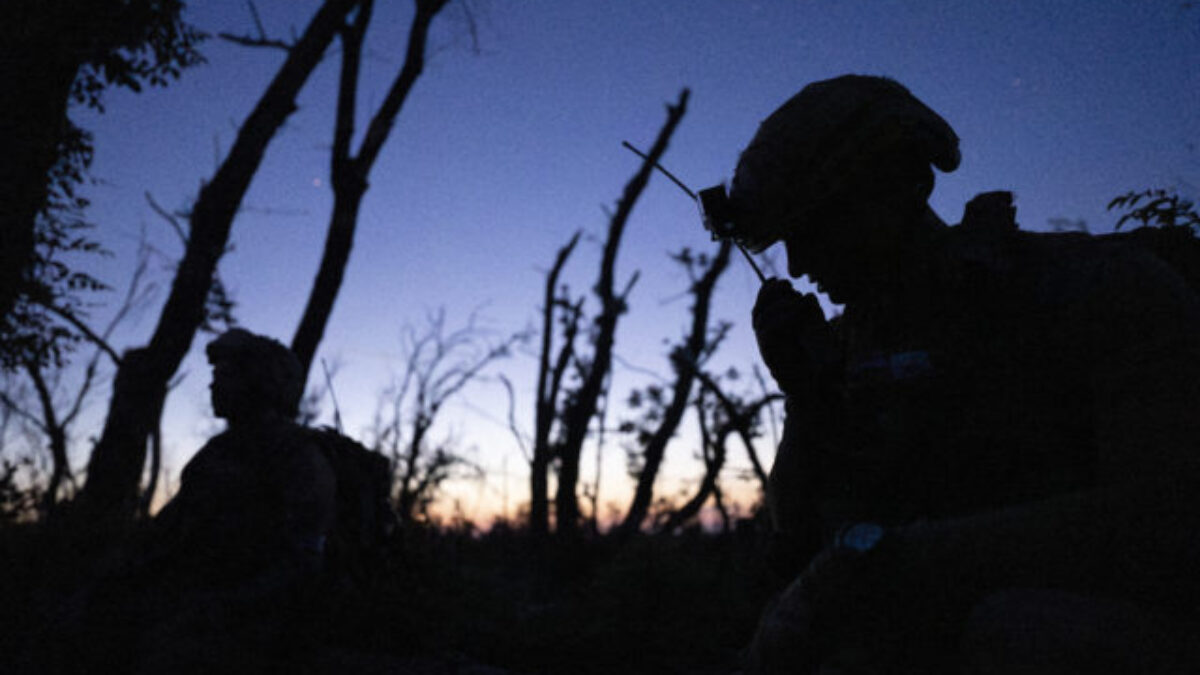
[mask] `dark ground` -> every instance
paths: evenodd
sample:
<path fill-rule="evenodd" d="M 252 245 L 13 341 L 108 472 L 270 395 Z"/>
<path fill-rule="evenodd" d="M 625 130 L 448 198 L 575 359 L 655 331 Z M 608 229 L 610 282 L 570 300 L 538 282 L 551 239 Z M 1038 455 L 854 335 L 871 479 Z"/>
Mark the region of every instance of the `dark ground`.
<path fill-rule="evenodd" d="M 523 533 L 505 530 L 479 536 L 429 529 L 405 532 L 388 558 L 386 571 L 363 588 L 329 593 L 322 600 L 317 631 L 319 647 L 307 665 L 318 671 L 361 673 L 733 673 L 740 669 L 741 653 L 751 638 L 760 610 L 778 583 L 767 568 L 764 542 L 753 531 L 717 536 L 694 531 L 673 537 L 638 537 L 622 543 L 603 538 L 580 541 L 568 547 L 554 541 L 538 543 Z M 70 535 L 44 525 L 25 525 L 0 528 L 0 636 L 5 647 L 0 669 L 25 671 L 41 651 L 54 650 L 59 636 L 47 617 L 57 614 L 112 538 L 95 532 Z"/>

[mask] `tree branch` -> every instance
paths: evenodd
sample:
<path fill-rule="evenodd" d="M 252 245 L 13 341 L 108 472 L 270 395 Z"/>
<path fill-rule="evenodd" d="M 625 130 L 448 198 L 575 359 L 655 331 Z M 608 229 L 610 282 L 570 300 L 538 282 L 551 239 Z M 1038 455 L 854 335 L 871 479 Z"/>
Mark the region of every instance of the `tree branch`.
<path fill-rule="evenodd" d="M 778 393 L 763 396 L 743 410 L 724 393 L 713 379 L 707 373 L 697 370 L 697 377 L 708 390 L 712 392 L 725 410 L 731 421 L 736 421 L 735 430 L 746 448 L 754 472 L 760 483 L 764 494 L 767 488 L 768 477 L 759 460 L 748 430 L 748 424 L 762 407 L 774 401 L 784 399 L 783 395 Z"/>
<path fill-rule="evenodd" d="M 722 425 L 715 437 L 709 428 L 704 405 L 704 394 L 709 390 L 703 389 L 695 402 L 696 412 L 700 430 L 702 455 L 705 466 L 705 472 L 695 495 L 683 506 L 668 516 L 658 532 L 660 534 L 670 534 L 698 515 L 703 505 L 710 496 L 719 497 L 717 481 L 727 455 L 726 444 L 733 427 L 729 424 Z"/>
<path fill-rule="evenodd" d="M 668 443 L 675 434 L 687 406 L 696 372 L 724 337 L 722 332 L 710 341 L 708 324 L 711 302 L 717 280 L 727 267 L 732 247 L 728 240 L 719 245 L 718 252 L 699 281 L 693 283 L 691 289 L 694 299 L 691 309 L 692 323 L 688 336 L 672 353 L 673 367 L 676 375 L 671 398 L 656 429 L 643 450 L 644 462 L 638 479 L 634 497 L 619 532 L 621 536 L 629 536 L 637 532 L 645 519 L 653 499 L 653 486 Z M 689 256 L 681 255 L 680 259 L 691 275 L 692 267 Z"/>
<path fill-rule="evenodd" d="M 321 262 L 302 316 L 290 345 L 299 359 L 306 375 L 322 338 L 340 287 L 353 243 L 361 200 L 367 188 L 367 177 L 409 92 L 423 69 L 424 53 L 430 24 L 447 0 L 417 0 L 417 10 L 411 25 L 405 61 L 384 101 L 369 123 L 357 156 L 349 157 L 363 35 L 369 22 L 373 5 L 372 0 L 361 0 L 361 5 L 352 25 L 342 28 L 344 47 L 335 132 L 331 182 L 334 190 L 334 203 Z"/>
<path fill-rule="evenodd" d="M 518 445 L 518 448 L 527 463 L 532 463 L 533 458 L 524 435 L 520 430 L 517 424 L 515 412 L 515 395 L 514 388 L 510 380 L 503 373 L 498 376 L 505 389 L 507 394 L 507 420 L 508 426 Z"/>
<path fill-rule="evenodd" d="M 0 403 L 17 415 L 25 419 L 31 423 L 42 433 L 48 432 L 43 421 L 17 404 L 6 392 L 0 392 Z"/>
<path fill-rule="evenodd" d="M 236 35 L 224 32 L 219 32 L 218 37 L 225 40 L 242 46 L 256 48 L 267 48 L 278 49 L 286 52 L 290 52 L 296 45 L 276 39 L 270 39 L 263 37 L 254 38 L 248 36 Z"/>
<path fill-rule="evenodd" d="M 601 302 L 601 311 L 596 320 L 597 329 L 592 361 L 572 404 L 562 415 L 566 431 L 562 446 L 558 488 L 556 499 L 559 532 L 568 536 L 575 535 L 578 527 L 578 503 L 575 495 L 580 454 L 611 364 L 612 351 L 618 319 L 625 309 L 625 297 L 614 295 L 615 260 L 623 232 L 634 205 L 647 184 L 656 164 L 665 152 L 670 139 L 686 110 L 690 91 L 683 89 L 676 104 L 667 106 L 667 119 L 660 131 L 649 154 L 635 174 L 626 185 L 609 225 L 595 291 Z M 624 292 L 631 288 L 636 275 Z"/>
<path fill-rule="evenodd" d="M 343 179 L 345 173 L 352 168 L 347 165 L 350 159 L 350 144 L 354 129 L 356 105 L 363 40 L 373 9 L 373 0 L 363 0 L 361 5 L 352 23 L 341 30 L 341 39 L 343 48 L 335 120 L 331 176 L 333 180 Z"/>
<path fill-rule="evenodd" d="M 138 262 L 130 279 L 123 302 L 101 334 L 106 344 L 117 326 L 123 322 L 130 312 L 139 302 L 141 281 L 148 267 L 149 255 L 143 232 L 143 238 L 139 245 Z M 96 375 L 101 353 L 107 353 L 103 347 L 98 346 L 85 369 L 84 378 L 69 409 L 63 416 L 62 423 L 64 427 L 70 425 L 79 414 Z"/>
<path fill-rule="evenodd" d="M 96 333 L 67 309 L 57 306 L 51 302 L 38 299 L 36 303 L 65 320 L 78 330 L 90 341 L 103 351 L 119 366 L 122 361 L 121 356 L 109 345 L 105 339 Z"/>
<path fill-rule="evenodd" d="M 188 245 L 188 235 L 185 228 L 180 224 L 176 215 L 168 211 L 156 202 L 150 192 L 146 191 L 144 196 L 152 210 L 170 225 L 179 238 L 181 243 L 185 249 Z"/>
<path fill-rule="evenodd" d="M 400 72 L 388 91 L 383 102 L 368 126 L 356 160 L 360 165 L 368 168 L 373 164 L 389 133 L 396 117 L 412 87 L 422 72 L 429 26 L 435 16 L 446 4 L 448 0 L 416 0 L 416 13 L 410 29 L 405 59 Z"/>

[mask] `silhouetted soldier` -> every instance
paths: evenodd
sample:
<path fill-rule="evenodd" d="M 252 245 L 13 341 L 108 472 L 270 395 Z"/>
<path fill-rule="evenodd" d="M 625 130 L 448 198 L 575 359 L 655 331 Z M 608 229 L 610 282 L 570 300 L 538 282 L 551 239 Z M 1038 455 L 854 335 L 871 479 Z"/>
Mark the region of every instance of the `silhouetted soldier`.
<path fill-rule="evenodd" d="M 795 580 L 763 617 L 752 651 L 755 669 L 771 672 L 839 672 L 1166 672 L 1200 665 L 1195 640 L 1200 593 L 1200 496 L 1200 300 L 1173 269 L 1143 249 L 1095 236 L 1018 232 L 1009 193 L 987 193 L 969 203 L 961 225 L 949 228 L 927 207 L 935 167 L 949 172 L 959 165 L 958 139 L 947 123 L 893 80 L 849 75 L 811 84 L 767 119 L 740 158 L 728 202 L 735 237 L 755 252 L 783 240 L 791 277 L 807 275 L 846 310 L 831 325 L 815 299 L 774 278 L 762 286 L 752 317 L 763 358 L 788 400 L 785 431 L 771 475 L 768 502 L 777 532 L 780 567 Z"/>
<path fill-rule="evenodd" d="M 311 432 L 293 422 L 302 393 L 303 378 L 298 361 L 282 343 L 233 328 L 208 345 L 207 354 L 213 369 L 211 396 L 214 414 L 228 421 L 228 429 L 210 440 L 182 470 L 180 491 L 156 518 L 165 545 L 177 559 L 174 573 L 182 576 L 189 585 L 231 587 L 252 591 L 284 586 L 319 572 L 325 545 L 335 519 L 335 476 Z"/>
<path fill-rule="evenodd" d="M 110 580 L 93 600 L 89 623 L 114 622 L 103 630 L 139 634 L 131 640 L 98 632 L 93 635 L 94 659 L 120 658 L 131 661 L 143 672 L 244 672 L 278 667 L 298 645 L 299 614 L 309 609 L 321 572 L 325 545 L 335 520 L 335 476 L 313 433 L 294 423 L 304 383 L 298 359 L 279 342 L 234 328 L 207 345 L 207 355 L 213 367 L 211 396 L 214 414 L 228 421 L 227 430 L 210 439 L 183 469 L 179 491 L 154 520 L 145 550 L 122 574 L 123 579 Z"/>
<path fill-rule="evenodd" d="M 293 422 L 303 391 L 302 368 L 292 352 L 277 341 L 234 328 L 207 345 L 207 354 L 213 369 L 211 396 L 214 414 L 228 421 L 228 429 L 210 440 L 183 469 L 180 491 L 157 517 L 157 548 L 165 583 L 184 592 L 187 605 L 175 619 L 178 625 L 156 628 L 147 643 L 157 643 L 149 660 L 171 665 L 181 658 L 195 665 L 195 654 L 216 651 L 208 640 L 222 641 L 232 632 L 231 648 L 247 637 L 241 632 L 259 630 L 266 645 L 279 646 L 289 629 L 287 612 L 319 577 L 325 545 L 335 520 L 335 475 L 311 433 Z M 235 659 L 261 657 L 265 654 L 237 653 Z"/>

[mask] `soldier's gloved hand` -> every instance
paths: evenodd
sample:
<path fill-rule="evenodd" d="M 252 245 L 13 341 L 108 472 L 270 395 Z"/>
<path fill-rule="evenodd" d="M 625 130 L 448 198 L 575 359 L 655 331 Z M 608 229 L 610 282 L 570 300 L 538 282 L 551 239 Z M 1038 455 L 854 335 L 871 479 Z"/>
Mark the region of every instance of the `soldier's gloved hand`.
<path fill-rule="evenodd" d="M 774 278 L 766 281 L 761 288 L 752 312 L 752 323 L 763 360 L 779 387 L 784 393 L 795 396 L 804 396 L 812 392 L 818 372 L 833 356 L 833 337 L 817 298 L 813 295 L 797 292 L 787 280 Z"/>

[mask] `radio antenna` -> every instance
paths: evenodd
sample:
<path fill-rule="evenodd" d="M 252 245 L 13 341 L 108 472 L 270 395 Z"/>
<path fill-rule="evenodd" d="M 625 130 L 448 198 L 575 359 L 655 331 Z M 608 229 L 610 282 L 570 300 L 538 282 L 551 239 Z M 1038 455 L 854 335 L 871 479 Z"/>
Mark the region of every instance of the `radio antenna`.
<path fill-rule="evenodd" d="M 697 195 L 672 173 L 657 162 L 653 165 L 673 182 L 693 200 L 697 200 Z M 622 141 L 623 146 L 640 157 L 644 160 L 649 160 L 648 156 L 627 141 Z"/>

